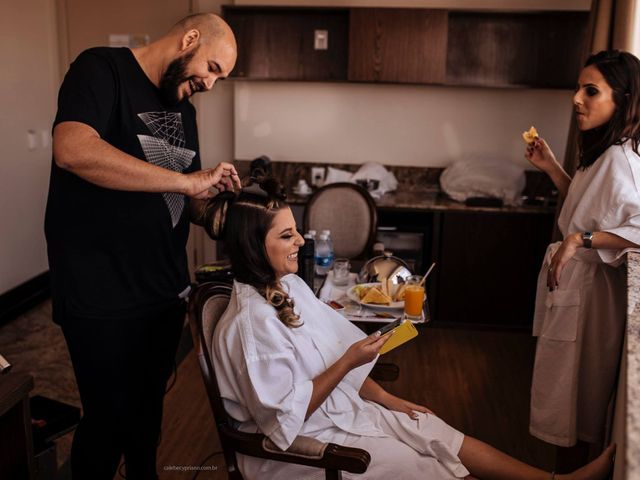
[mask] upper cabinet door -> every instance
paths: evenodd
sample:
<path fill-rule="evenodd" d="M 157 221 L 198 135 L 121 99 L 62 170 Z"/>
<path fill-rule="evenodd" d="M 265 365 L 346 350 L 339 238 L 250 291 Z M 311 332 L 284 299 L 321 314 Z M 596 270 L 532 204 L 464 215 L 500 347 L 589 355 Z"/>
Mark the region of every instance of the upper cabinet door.
<path fill-rule="evenodd" d="M 353 8 L 350 13 L 349 38 L 349 60 L 348 77 L 349 81 L 440 84 L 445 82 L 447 41 L 447 12 L 421 9 Z"/>
<path fill-rule="evenodd" d="M 238 44 L 238 60 L 231 77 L 247 79 L 376 82 L 466 86 L 559 88 L 574 88 L 584 53 L 589 12 L 492 12 L 391 8 L 377 8 L 225 6 L 223 10 L 225 18 L 235 32 Z"/>
<path fill-rule="evenodd" d="M 548 88 L 573 88 L 576 82 L 584 49 L 589 12 L 503 13 L 449 12 L 449 23 L 446 82 L 451 85 L 504 86 L 530 86 Z"/>
<path fill-rule="evenodd" d="M 238 45 L 238 60 L 231 76 L 238 78 L 281 80 L 298 80 L 317 81 L 346 80 L 347 72 L 348 9 L 305 9 L 266 7 L 224 7 L 224 17 L 234 31 Z M 326 48 L 317 49 L 316 40 L 317 34 L 326 39 Z"/>

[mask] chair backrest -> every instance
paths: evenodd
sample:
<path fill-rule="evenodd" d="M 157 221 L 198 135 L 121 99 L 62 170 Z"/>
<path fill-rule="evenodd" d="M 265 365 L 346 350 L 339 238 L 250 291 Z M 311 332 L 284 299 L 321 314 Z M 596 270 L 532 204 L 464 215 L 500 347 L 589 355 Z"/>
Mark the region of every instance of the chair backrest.
<path fill-rule="evenodd" d="M 239 475 L 234 448 L 226 443 L 225 427 L 233 428 L 233 419 L 229 416 L 224 408 L 218 385 L 215 371 L 210 354 L 213 335 L 217 324 L 228 305 L 232 288 L 229 284 L 218 282 L 208 282 L 200 285 L 191 293 L 189 301 L 189 320 L 195 351 L 199 362 L 209 401 L 216 424 L 217 429 L 229 473 Z"/>
<path fill-rule="evenodd" d="M 334 183 L 321 188 L 310 197 L 305 210 L 304 219 L 304 227 L 305 231 L 312 229 L 319 233 L 326 229 L 330 230 L 335 257 L 361 258 L 368 254 L 375 238 L 377 226 L 377 218 L 376 205 L 370 194 L 363 188 L 356 184 L 348 183 Z"/>

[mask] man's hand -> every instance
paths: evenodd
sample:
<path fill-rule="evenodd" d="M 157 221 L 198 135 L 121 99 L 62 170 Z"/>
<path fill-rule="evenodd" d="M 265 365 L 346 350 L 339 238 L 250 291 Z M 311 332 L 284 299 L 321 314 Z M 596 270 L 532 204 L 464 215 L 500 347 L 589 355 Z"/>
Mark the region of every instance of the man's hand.
<path fill-rule="evenodd" d="M 241 189 L 241 183 L 237 172 L 231 163 L 222 162 L 212 169 L 202 170 L 183 175 L 184 185 L 180 193 L 196 199 L 205 199 L 214 195 L 209 190 L 214 187 L 219 191 L 223 191 L 228 190 L 233 191 L 235 187 Z"/>

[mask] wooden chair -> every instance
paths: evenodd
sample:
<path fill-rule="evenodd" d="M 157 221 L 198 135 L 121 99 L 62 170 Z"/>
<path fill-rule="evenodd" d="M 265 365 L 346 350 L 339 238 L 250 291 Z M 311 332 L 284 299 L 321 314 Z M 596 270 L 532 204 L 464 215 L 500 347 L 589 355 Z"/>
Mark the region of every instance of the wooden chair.
<path fill-rule="evenodd" d="M 377 224 L 377 213 L 375 203 L 368 191 L 356 184 L 348 183 L 333 183 L 319 189 L 311 196 L 306 206 L 304 216 L 304 231 L 311 229 L 315 230 L 319 234 L 322 230 L 330 229 L 335 257 L 345 257 L 351 259 L 364 259 L 369 253 L 376 236 Z"/>
<path fill-rule="evenodd" d="M 364 264 L 374 242 L 377 230 L 377 212 L 375 203 L 368 191 L 356 184 L 345 182 L 338 182 L 320 188 L 311 196 L 306 206 L 304 214 L 304 231 L 311 229 L 315 230 L 318 234 L 325 229 L 330 229 L 333 244 L 335 257 L 345 257 L 351 259 L 356 271 Z M 396 381 L 399 375 L 399 369 L 395 364 L 378 362 L 371 373 L 373 379 L 385 381 Z M 368 333 L 373 333 L 378 325 L 359 323 L 360 327 Z"/>
<path fill-rule="evenodd" d="M 212 282 L 199 285 L 191 294 L 189 302 L 189 320 L 195 349 L 222 447 L 229 479 L 243 479 L 237 464 L 236 454 L 240 454 L 273 460 L 310 466 L 325 469 L 326 480 L 340 480 L 342 470 L 354 473 L 362 473 L 366 471 L 370 461 L 369 453 L 361 449 L 346 447 L 331 443 L 323 443 L 310 437 L 298 436 L 288 450 L 282 451 L 265 435 L 240 432 L 233 427 L 235 421 L 225 412 L 210 354 L 213 335 L 216 326 L 227 306 L 230 298 L 231 288 L 228 284 Z"/>

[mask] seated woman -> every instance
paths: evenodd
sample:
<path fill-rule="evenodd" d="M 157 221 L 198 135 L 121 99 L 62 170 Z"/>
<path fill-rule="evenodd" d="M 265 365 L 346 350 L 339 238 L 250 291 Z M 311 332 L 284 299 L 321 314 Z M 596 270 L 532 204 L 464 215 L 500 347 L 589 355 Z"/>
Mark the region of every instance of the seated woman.
<path fill-rule="evenodd" d="M 610 446 L 596 461 L 569 475 L 554 475 L 527 465 L 449 426 L 428 409 L 392 395 L 368 377 L 380 349 L 390 336 L 366 335 L 342 316 L 320 301 L 297 275 L 297 252 L 304 243 L 278 183 L 272 179 L 262 179 L 236 196 L 230 192 L 221 193 L 211 205 L 210 217 L 215 219 L 209 233 L 215 238 L 224 238 L 236 277 L 229 305 L 215 331 L 211 352 L 226 410 L 236 420 L 241 431 L 265 433 L 280 449 L 286 450 L 298 434 L 366 450 L 371 454 L 371 463 L 363 475 L 343 474 L 343 478 L 387 479 L 391 478 L 414 479 L 494 478 L 499 479 L 602 479 L 610 469 L 614 449 Z M 309 467 L 250 457 L 238 456 L 239 467 L 245 479 L 291 479 L 324 478 L 322 471 Z"/>

